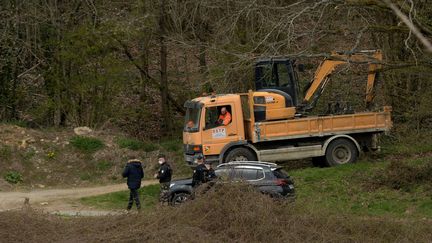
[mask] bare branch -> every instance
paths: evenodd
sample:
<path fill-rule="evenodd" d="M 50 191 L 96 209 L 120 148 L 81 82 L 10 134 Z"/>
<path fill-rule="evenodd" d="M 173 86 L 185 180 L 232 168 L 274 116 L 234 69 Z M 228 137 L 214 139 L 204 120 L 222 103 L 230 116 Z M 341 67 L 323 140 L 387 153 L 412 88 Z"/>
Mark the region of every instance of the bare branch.
<path fill-rule="evenodd" d="M 400 11 L 390 0 L 383 0 L 394 12 L 407 26 L 416 36 L 423 44 L 427 49 L 428 51 L 432 53 L 432 45 L 427 39 L 412 22 L 412 21 L 409 20 L 407 16 Z"/>

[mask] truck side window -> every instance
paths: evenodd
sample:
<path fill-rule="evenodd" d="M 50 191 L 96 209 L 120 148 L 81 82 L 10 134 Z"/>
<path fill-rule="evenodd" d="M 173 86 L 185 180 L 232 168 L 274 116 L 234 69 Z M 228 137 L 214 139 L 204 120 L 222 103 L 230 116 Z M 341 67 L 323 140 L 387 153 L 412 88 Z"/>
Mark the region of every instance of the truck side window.
<path fill-rule="evenodd" d="M 206 108 L 205 119 L 205 129 L 208 129 L 220 126 L 228 125 L 232 123 L 233 117 L 231 105 L 222 105 L 220 106 L 208 107 Z M 229 122 L 224 122 L 224 120 L 220 118 L 226 117 L 224 116 L 228 116 L 230 117 Z M 222 114 L 222 111 L 224 107 L 226 111 L 225 115 Z"/>

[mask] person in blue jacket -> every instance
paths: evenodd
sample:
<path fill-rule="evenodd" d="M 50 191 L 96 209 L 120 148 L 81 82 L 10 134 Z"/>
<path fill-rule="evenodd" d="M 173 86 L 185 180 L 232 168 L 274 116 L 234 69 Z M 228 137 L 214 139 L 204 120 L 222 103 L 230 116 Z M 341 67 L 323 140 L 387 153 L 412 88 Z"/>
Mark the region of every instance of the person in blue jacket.
<path fill-rule="evenodd" d="M 142 209 L 141 208 L 141 207 L 138 190 L 141 186 L 141 181 L 144 176 L 144 174 L 142 166 L 141 161 L 137 159 L 132 159 L 127 162 L 127 163 L 122 174 L 123 178 L 127 178 L 127 185 L 130 190 L 130 195 L 127 210 L 131 210 L 134 200 L 138 210 Z"/>

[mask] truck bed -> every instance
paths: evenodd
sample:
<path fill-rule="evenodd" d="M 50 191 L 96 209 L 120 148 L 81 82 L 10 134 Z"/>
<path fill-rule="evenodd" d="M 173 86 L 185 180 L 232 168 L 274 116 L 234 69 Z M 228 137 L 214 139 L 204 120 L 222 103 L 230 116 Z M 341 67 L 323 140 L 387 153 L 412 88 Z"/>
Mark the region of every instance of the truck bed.
<path fill-rule="evenodd" d="M 378 112 L 366 112 L 342 115 L 317 116 L 278 121 L 257 122 L 252 125 L 250 120 L 245 122 L 248 128 L 249 126 L 248 136 L 253 135 L 247 139 L 250 139 L 253 143 L 267 141 L 312 137 L 328 136 L 340 134 L 347 134 L 373 132 L 381 132 L 388 131 L 392 125 L 390 112 L 392 108 L 384 107 L 384 111 Z"/>

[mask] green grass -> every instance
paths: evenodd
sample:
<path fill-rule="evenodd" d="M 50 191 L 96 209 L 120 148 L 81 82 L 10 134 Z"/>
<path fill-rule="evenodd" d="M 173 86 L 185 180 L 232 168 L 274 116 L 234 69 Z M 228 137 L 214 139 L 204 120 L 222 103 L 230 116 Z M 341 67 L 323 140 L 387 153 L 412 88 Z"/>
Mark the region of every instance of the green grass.
<path fill-rule="evenodd" d="M 133 150 L 139 150 L 143 148 L 144 146 L 144 142 L 135 139 L 127 138 L 119 138 L 117 139 L 116 140 L 117 145 L 118 144 L 120 148 L 127 148 Z"/>
<path fill-rule="evenodd" d="M 116 140 L 117 145 L 118 144 L 120 148 L 125 148 L 136 151 L 141 150 L 145 150 L 143 151 L 150 152 L 156 150 L 159 148 L 158 145 L 155 144 L 151 142 L 145 142 L 141 141 L 131 138 L 119 138 L 117 139 Z"/>
<path fill-rule="evenodd" d="M 104 143 L 100 140 L 96 138 L 87 137 L 81 136 L 76 136 L 71 138 L 70 143 L 74 147 L 82 152 L 87 153 L 91 153 L 95 152 L 100 149 L 104 147 Z"/>
<path fill-rule="evenodd" d="M 163 141 L 159 144 L 167 151 L 172 152 L 177 152 L 182 150 L 182 142 L 180 140 L 174 139 L 173 140 L 169 140 Z"/>
<path fill-rule="evenodd" d="M 416 218 L 432 218 L 432 180 L 429 176 L 432 161 L 428 156 L 420 157 L 415 154 L 406 157 L 394 156 L 383 157 L 374 159 L 366 158 L 357 163 L 327 168 L 310 168 L 294 170 L 289 172 L 295 181 L 297 198 L 296 203 L 298 210 L 306 212 L 325 212 L 333 214 L 340 214 L 364 217 L 373 217 Z M 122 209 L 127 205 L 128 192 L 124 191 L 90 198 L 82 199 L 85 204 L 106 209 Z M 159 189 L 157 185 L 143 188 L 146 207 L 150 208 L 156 204 Z M 179 174 L 182 168 L 177 168 L 174 173 Z M 191 175 L 190 168 L 186 174 Z"/>
<path fill-rule="evenodd" d="M 98 208 L 105 209 L 125 209 L 128 203 L 129 195 L 129 190 L 117 192 L 96 196 L 81 198 L 80 200 L 82 204 Z M 158 202 L 159 194 L 159 185 L 158 184 L 154 185 L 151 185 L 143 187 L 139 190 L 141 203 L 144 210 L 153 208 Z"/>
<path fill-rule="evenodd" d="M 98 162 L 97 161 L 96 168 L 101 171 L 105 171 L 109 169 L 113 166 L 113 163 L 109 161 L 103 160 Z"/>
<path fill-rule="evenodd" d="M 337 214 L 342 213 L 364 216 L 391 216 L 400 218 L 407 217 L 412 217 L 416 218 L 427 217 L 432 218 L 432 202 L 431 195 L 428 191 L 428 187 L 424 187 L 420 184 L 411 191 L 397 190 L 384 185 L 380 186 L 370 186 L 375 178 L 387 170 L 389 163 L 384 161 L 378 163 L 362 162 L 330 168 L 311 168 L 293 171 L 290 173 L 296 183 L 297 203 L 304 211 L 325 211 Z M 419 163 L 415 161 L 411 163 Z"/>
<path fill-rule="evenodd" d="M 23 181 L 21 173 L 20 173 L 16 171 L 11 171 L 7 172 L 4 176 L 4 179 L 8 182 L 12 184 L 18 184 L 16 183 L 21 182 Z"/>
<path fill-rule="evenodd" d="M 398 190 L 386 186 L 374 187 L 370 187 L 368 183 L 389 166 L 388 162 L 383 161 L 378 163 L 362 162 L 330 168 L 310 168 L 292 171 L 289 173 L 293 178 L 295 182 L 297 195 L 296 202 L 298 209 L 307 212 L 324 212 L 332 214 L 340 214 L 360 216 L 388 216 L 398 218 L 432 218 L 432 199 L 429 187 L 423 187 L 421 184 L 410 191 Z M 83 204 L 103 209 L 124 209 L 127 204 L 129 191 L 123 191 L 97 196 L 80 199 Z M 141 188 L 141 198 L 144 198 L 144 208 L 152 208 L 158 201 L 159 185 L 152 185 Z M 419 163 L 418 161 L 412 161 L 413 165 Z"/>
<path fill-rule="evenodd" d="M 407 134 L 403 133 L 401 134 L 397 134 L 397 137 L 388 137 L 386 136 L 382 137 L 381 145 L 382 149 L 381 155 L 386 156 L 402 155 L 406 156 L 406 155 L 422 153 L 431 152 L 432 150 L 432 133 L 429 131 L 425 131 L 419 135 L 420 134 Z"/>
<path fill-rule="evenodd" d="M 143 148 L 144 151 L 147 152 L 151 152 L 157 150 L 159 148 L 158 145 L 155 144 L 150 142 L 146 142 L 148 143 L 144 143 Z"/>
<path fill-rule="evenodd" d="M 2 124 L 11 125 L 15 125 L 20 127 L 25 128 L 29 127 L 27 122 L 18 120 L 12 120 L 10 121 L 4 121 L 0 123 Z"/>
<path fill-rule="evenodd" d="M 12 154 L 13 152 L 11 147 L 7 145 L 2 145 L 0 148 L 0 158 L 4 160 L 5 161 L 7 161 L 11 159 L 12 158 Z"/>
<path fill-rule="evenodd" d="M 92 179 L 92 175 L 88 172 L 84 172 L 79 175 L 80 179 L 80 180 L 84 181 L 88 181 Z"/>

